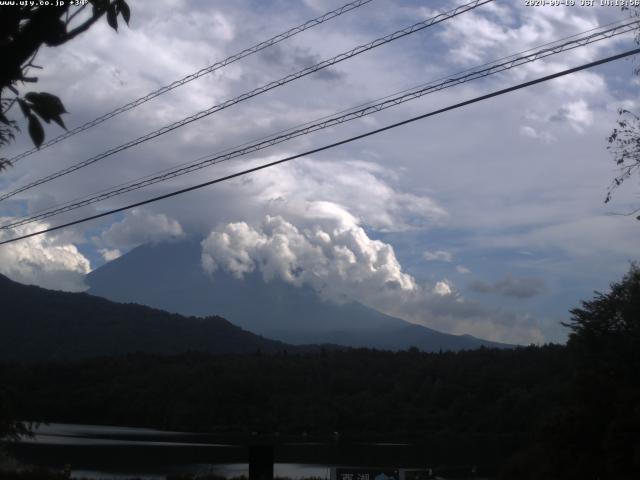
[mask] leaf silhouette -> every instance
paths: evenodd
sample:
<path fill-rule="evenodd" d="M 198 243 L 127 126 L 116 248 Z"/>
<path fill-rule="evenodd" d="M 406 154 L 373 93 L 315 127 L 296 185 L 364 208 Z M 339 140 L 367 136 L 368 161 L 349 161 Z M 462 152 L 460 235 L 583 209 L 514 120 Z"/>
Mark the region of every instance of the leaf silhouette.
<path fill-rule="evenodd" d="M 29 133 L 35 145 L 39 148 L 44 141 L 45 135 L 43 127 L 38 119 L 35 115 L 31 114 L 28 118 L 29 120 L 28 127 Z"/>

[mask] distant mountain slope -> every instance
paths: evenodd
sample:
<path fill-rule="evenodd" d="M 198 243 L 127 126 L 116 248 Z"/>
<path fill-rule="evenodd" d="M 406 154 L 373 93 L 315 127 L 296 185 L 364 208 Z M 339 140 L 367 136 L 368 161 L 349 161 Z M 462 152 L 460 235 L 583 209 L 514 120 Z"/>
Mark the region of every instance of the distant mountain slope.
<path fill-rule="evenodd" d="M 180 316 L 140 305 L 120 304 L 82 293 L 70 293 L 48 290 L 39 287 L 22 285 L 0 275 L 0 303 L 2 310 L 0 317 L 0 361 L 67 360 L 106 355 L 116 355 L 140 351 L 151 353 L 175 353 L 191 351 L 200 351 L 214 353 L 252 353 L 259 349 L 264 352 L 296 349 L 280 342 L 269 340 L 241 329 L 220 317 L 197 318 Z"/>
<path fill-rule="evenodd" d="M 426 351 L 473 349 L 481 346 L 502 347 L 508 346 L 463 335 L 452 335 L 439 332 L 389 316 L 358 303 L 336 304 L 325 302 L 309 287 L 296 287 L 279 280 L 264 282 L 260 273 L 254 273 L 239 279 L 219 270 L 213 277 L 206 274 L 201 267 L 201 249 L 199 240 L 190 239 L 184 241 L 141 246 L 91 272 L 85 280 L 90 287 L 89 293 L 120 302 L 136 302 L 180 314 L 204 316 L 214 314 L 222 316 L 233 323 L 253 332 L 293 344 L 330 343 L 341 345 L 399 350 L 414 346 Z"/>

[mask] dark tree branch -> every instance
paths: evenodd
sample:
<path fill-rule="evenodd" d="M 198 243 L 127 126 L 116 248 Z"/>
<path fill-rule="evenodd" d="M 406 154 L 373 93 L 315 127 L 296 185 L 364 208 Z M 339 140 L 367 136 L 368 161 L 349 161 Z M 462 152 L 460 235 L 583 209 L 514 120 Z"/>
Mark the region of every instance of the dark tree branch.
<path fill-rule="evenodd" d="M 16 122 L 5 117 L 4 113 L 10 109 L 16 101 L 20 103 L 22 113 L 28 121 L 30 136 L 36 145 L 40 145 L 44 139 L 44 131 L 38 117 L 48 124 L 52 120 L 62 127 L 66 128 L 61 117 L 66 111 L 59 98 L 46 92 L 28 92 L 22 98 L 16 86 L 21 82 L 34 83 L 38 81 L 37 77 L 27 75 L 31 68 L 43 68 L 33 63 L 42 45 L 59 46 L 71 40 L 90 29 L 100 18 L 106 15 L 108 24 L 117 31 L 119 15 L 128 25 L 130 14 L 130 9 L 125 0 L 89 0 L 85 4 L 71 12 L 68 3 L 58 8 L 52 8 L 25 4 L 0 15 L 0 100 L 6 88 L 17 96 L 10 102 L 2 101 L 0 116 L 0 146 L 14 140 L 13 131 L 20 131 Z M 88 5 L 92 6 L 91 15 L 74 28 L 69 29 L 71 24 Z M 10 165 L 3 159 L 0 170 Z"/>
<path fill-rule="evenodd" d="M 106 9 L 102 10 L 102 9 L 95 13 L 87 20 L 83 23 L 66 34 L 63 38 L 62 43 L 66 42 L 74 38 L 78 35 L 86 31 L 99 19 L 106 13 Z M 115 5 L 115 0 L 114 2 L 109 5 Z"/>
<path fill-rule="evenodd" d="M 67 18 L 66 25 L 68 26 L 73 19 L 80 13 L 83 11 L 88 4 L 85 4 L 83 5 Z M 67 12 L 68 14 L 68 9 Z"/>

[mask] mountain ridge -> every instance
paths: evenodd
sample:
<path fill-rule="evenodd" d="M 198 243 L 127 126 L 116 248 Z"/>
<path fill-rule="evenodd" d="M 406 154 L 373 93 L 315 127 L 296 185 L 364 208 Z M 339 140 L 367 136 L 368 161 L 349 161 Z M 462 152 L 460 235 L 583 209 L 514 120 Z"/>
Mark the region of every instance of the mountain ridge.
<path fill-rule="evenodd" d="M 293 351 L 306 349 L 265 338 L 247 331 L 218 316 L 198 317 L 187 317 L 136 304 L 121 304 L 85 293 L 75 293 L 50 290 L 35 286 L 19 284 L 0 274 L 0 302 L 3 306 L 3 314 L 0 320 L 0 361 L 66 361 L 101 356 L 124 355 L 138 352 L 166 354 L 174 354 L 196 351 L 218 354 Z"/>

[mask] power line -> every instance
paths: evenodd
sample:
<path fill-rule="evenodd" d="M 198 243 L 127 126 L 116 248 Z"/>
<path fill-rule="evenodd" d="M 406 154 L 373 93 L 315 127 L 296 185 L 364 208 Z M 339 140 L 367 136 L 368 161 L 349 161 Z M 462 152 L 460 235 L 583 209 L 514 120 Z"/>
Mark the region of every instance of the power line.
<path fill-rule="evenodd" d="M 403 91 L 398 95 L 385 97 L 382 102 L 368 104 L 356 110 L 352 109 L 343 115 L 325 117 L 316 123 L 307 123 L 297 128 L 287 130 L 284 134 L 271 136 L 252 144 L 247 142 L 241 148 L 231 149 L 201 159 L 126 183 L 62 205 L 37 212 L 32 215 L 1 226 L 0 229 L 13 228 L 74 210 L 79 208 L 186 174 L 285 142 L 294 138 L 360 118 L 401 104 L 441 90 L 495 74 L 563 52 L 567 51 L 632 31 L 638 27 L 640 21 L 636 20 L 587 35 L 574 35 L 572 40 L 562 43 L 552 42 L 550 47 L 537 50 L 529 49 L 527 54 L 519 56 L 513 55 L 503 62 L 497 61 L 482 69 L 468 69 L 468 73 L 449 77 L 438 83 L 434 81 L 419 88 Z"/>
<path fill-rule="evenodd" d="M 267 84 L 229 100 L 192 115 L 133 140 L 42 178 L 0 196 L 0 201 L 4 200 L 24 191 L 45 183 L 78 170 L 117 153 L 157 137 L 234 105 L 313 73 L 326 68 L 383 45 L 454 17 L 495 0 L 474 0 L 474 1 L 405 28 L 333 57 Z"/>
<path fill-rule="evenodd" d="M 0 241 L 0 245 L 7 244 L 82 223 L 169 198 L 225 181 L 300 158 L 317 153 L 346 144 L 433 116 L 518 90 L 603 64 L 640 53 L 640 48 L 635 49 L 569 69 L 558 72 L 484 95 L 421 115 L 358 135 L 327 145 L 261 165 L 169 193 L 138 202 L 60 225 L 6 240 Z"/>
<path fill-rule="evenodd" d="M 372 105 L 380 101 L 389 99 L 395 96 L 416 90 L 435 83 L 485 67 L 494 65 L 499 62 L 509 60 L 545 47 L 553 45 L 558 45 L 562 42 L 594 32 L 627 22 L 629 18 L 623 18 L 597 27 L 549 42 L 473 67 L 414 86 L 377 99 L 365 102 L 361 104 L 290 127 L 272 133 L 268 135 L 217 151 L 213 155 L 220 155 L 248 145 L 299 129 L 344 113 L 351 112 L 357 109 Z M 56 208 L 69 205 L 123 187 L 175 170 L 175 165 L 137 179 L 127 181 L 91 194 L 82 196 L 57 205 Z M 191 161 L 179 164 L 178 167 L 191 165 L 211 158 L 212 154 L 208 154 Z M 49 207 L 34 211 L 34 215 L 49 211 Z M 14 226 L 14 224 L 4 224 L 0 229 Z M 29 217 L 29 219 L 37 220 L 41 218 Z"/>
<path fill-rule="evenodd" d="M 60 135 L 44 143 L 39 147 L 35 147 L 13 157 L 9 159 L 10 163 L 15 163 L 28 156 L 102 123 L 116 116 L 139 106 L 161 95 L 203 76 L 213 72 L 298 34 L 371 2 L 372 0 L 357 0 L 346 4 L 338 8 L 306 22 L 239 52 L 198 71 L 173 82 L 132 101 Z"/>

